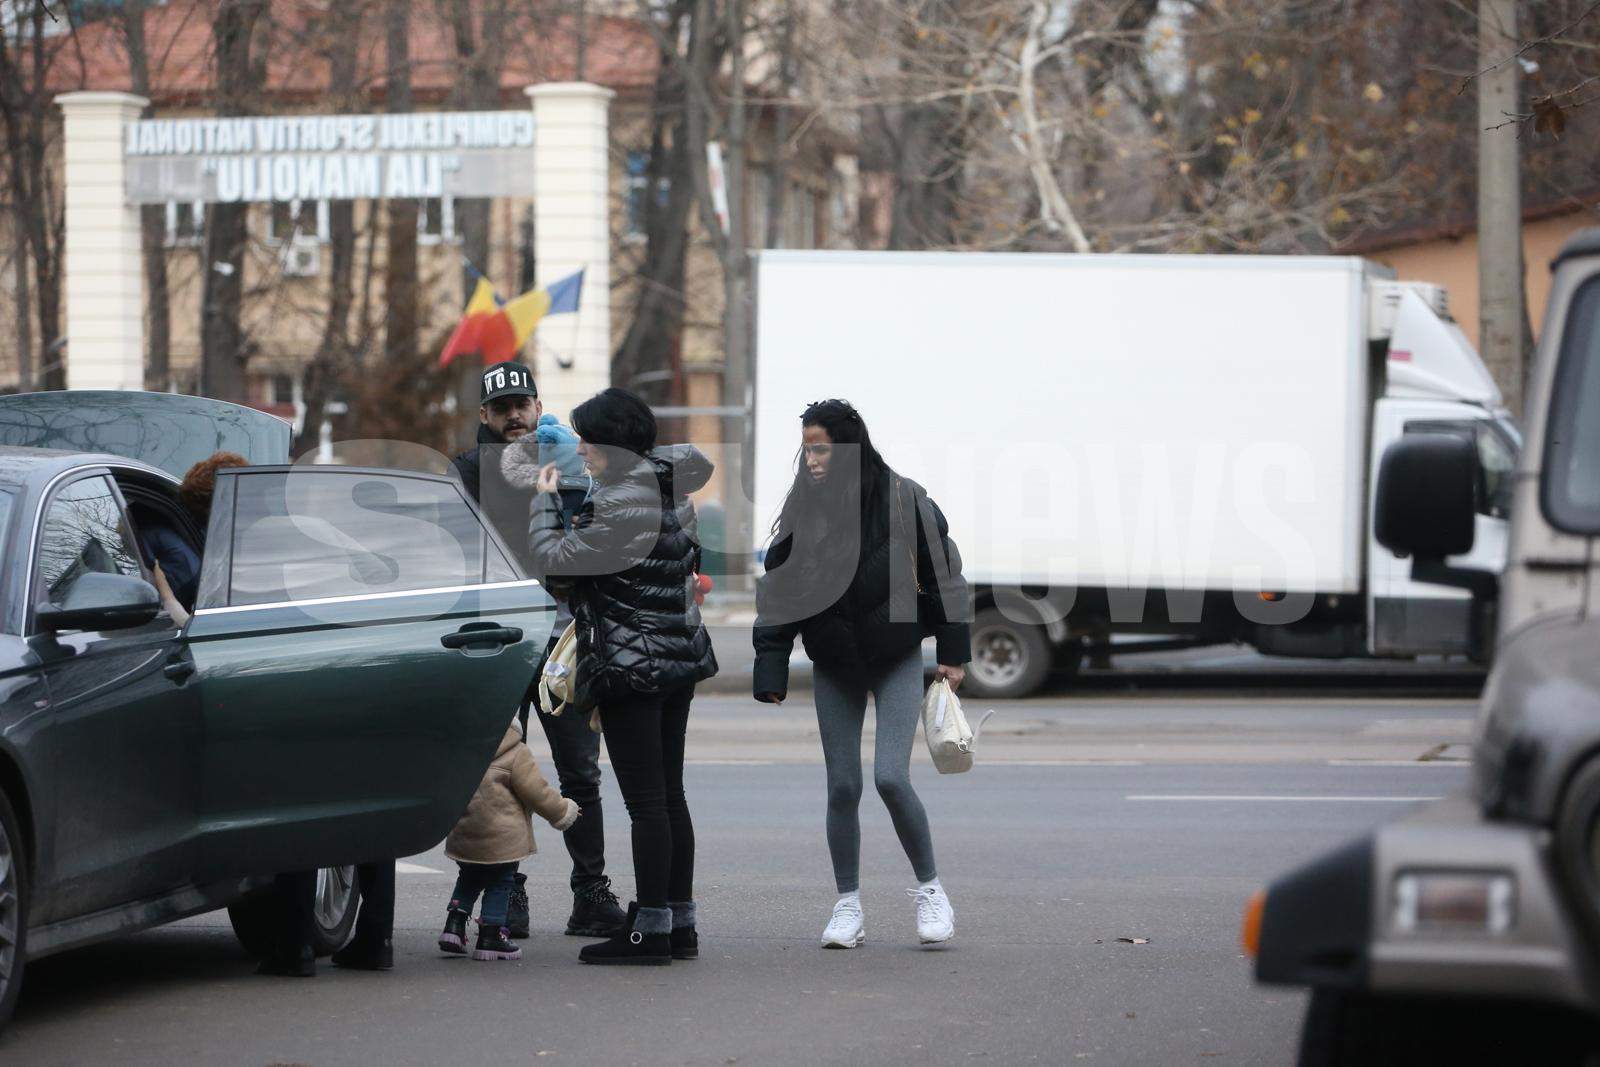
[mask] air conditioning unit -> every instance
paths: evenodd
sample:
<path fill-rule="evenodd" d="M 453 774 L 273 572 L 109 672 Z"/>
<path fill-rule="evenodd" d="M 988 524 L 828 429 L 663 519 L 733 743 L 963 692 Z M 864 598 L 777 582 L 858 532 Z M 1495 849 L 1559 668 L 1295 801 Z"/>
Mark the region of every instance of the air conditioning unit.
<path fill-rule="evenodd" d="M 283 272 L 286 276 L 301 277 L 315 277 L 321 274 L 321 248 L 317 244 L 293 242 L 284 251 Z"/>
<path fill-rule="evenodd" d="M 1448 294 L 1444 287 L 1430 283 L 1409 281 L 1377 280 L 1369 283 L 1369 317 L 1368 324 L 1369 340 L 1379 341 L 1386 340 L 1392 335 L 1401 299 L 1406 292 L 1416 293 L 1443 321 L 1453 321 L 1449 313 Z"/>

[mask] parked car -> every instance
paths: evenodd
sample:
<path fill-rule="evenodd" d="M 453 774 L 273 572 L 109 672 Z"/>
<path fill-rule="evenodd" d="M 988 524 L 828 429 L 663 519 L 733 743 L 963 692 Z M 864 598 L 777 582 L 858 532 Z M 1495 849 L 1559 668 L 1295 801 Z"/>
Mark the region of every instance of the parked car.
<path fill-rule="evenodd" d="M 1446 434 L 1411 435 L 1388 448 L 1378 491 L 1380 541 L 1394 553 L 1411 557 L 1413 578 L 1468 588 L 1477 600 L 1499 597 L 1497 657 L 1481 702 L 1471 789 L 1324 855 L 1278 879 L 1247 913 L 1246 940 L 1257 945 L 1256 976 L 1263 982 L 1311 987 L 1301 1044 L 1301 1064 L 1535 1063 L 1545 1065 L 1600 1061 L 1600 551 L 1600 228 L 1574 236 L 1559 254 L 1527 399 L 1529 434 L 1513 479 L 1510 548 L 1503 582 L 1455 563 L 1473 544 L 1473 508 L 1484 492 L 1468 440 Z"/>
<path fill-rule="evenodd" d="M 441 841 L 467 803 L 525 690 L 553 620 L 553 603 L 537 582 L 527 579 L 454 478 L 409 471 L 287 464 L 288 426 L 268 414 L 200 398 L 141 393 L 52 393 L 0 398 L 0 1023 L 10 1016 L 30 959 L 226 906 L 243 941 L 257 950 L 267 934 L 259 895 L 275 872 L 324 867 L 318 922 L 328 951 L 348 934 L 356 897 L 348 864 L 421 852 Z M 161 606 L 138 537 L 150 523 L 165 524 L 199 550 L 202 563 L 194 616 L 180 628 Z M 221 470 L 204 532 L 176 496 L 180 474 L 218 448 L 236 451 L 263 465 Z"/>

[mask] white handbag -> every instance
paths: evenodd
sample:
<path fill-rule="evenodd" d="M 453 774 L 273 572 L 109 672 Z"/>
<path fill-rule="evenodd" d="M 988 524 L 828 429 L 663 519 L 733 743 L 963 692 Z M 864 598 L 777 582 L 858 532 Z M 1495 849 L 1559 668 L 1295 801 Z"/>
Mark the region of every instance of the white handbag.
<path fill-rule="evenodd" d="M 560 715 L 556 705 L 571 702 L 575 695 L 575 684 L 578 654 L 577 628 L 575 621 L 568 625 L 547 657 L 539 681 L 541 706 L 552 715 Z"/>
<path fill-rule="evenodd" d="M 985 713 L 975 731 L 968 723 L 958 698 L 946 679 L 940 678 L 930 685 L 925 695 L 923 710 L 924 736 L 936 769 L 942 774 L 961 773 L 972 769 L 975 744 L 982 727 L 994 713 L 993 708 Z"/>

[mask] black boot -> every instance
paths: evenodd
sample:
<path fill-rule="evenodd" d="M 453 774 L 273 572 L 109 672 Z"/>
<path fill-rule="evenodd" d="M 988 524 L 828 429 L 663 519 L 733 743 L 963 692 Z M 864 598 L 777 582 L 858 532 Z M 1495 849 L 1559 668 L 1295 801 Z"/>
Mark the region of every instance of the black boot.
<path fill-rule="evenodd" d="M 565 933 L 572 936 L 591 937 L 611 937 L 622 933 L 629 928 L 628 918 L 622 911 L 618 899 L 610 888 L 610 879 L 603 876 L 596 881 L 580 887 L 574 893 L 574 904 Z"/>
<path fill-rule="evenodd" d="M 467 911 L 457 908 L 449 908 L 446 923 L 438 938 L 438 947 L 443 952 L 453 954 L 466 954 L 468 950 L 466 946 L 466 926 L 469 916 Z"/>
<path fill-rule="evenodd" d="M 585 946 L 580 952 L 580 961 L 587 964 L 610 965 L 636 965 L 649 966 L 670 965 L 673 959 L 671 940 L 671 911 L 667 908 L 640 909 L 636 902 L 631 904 L 626 919 L 625 930 L 605 941 Z"/>
<path fill-rule="evenodd" d="M 526 939 L 530 937 L 530 923 L 529 900 L 525 890 L 526 876 L 519 872 L 514 875 L 515 884 L 509 895 L 507 927 L 513 939 Z"/>
<path fill-rule="evenodd" d="M 290 955 L 275 953 L 263 959 L 258 966 L 256 973 L 261 975 L 295 977 L 311 977 L 316 975 L 315 951 L 309 946 L 302 946 L 297 953 Z"/>
<path fill-rule="evenodd" d="M 521 958 L 521 949 L 510 939 L 508 929 L 503 926 L 485 924 L 480 919 L 478 937 L 472 956 L 476 960 L 517 960 Z"/>
<path fill-rule="evenodd" d="M 697 959 L 699 955 L 698 940 L 696 925 L 696 908 L 693 901 L 669 903 L 672 914 L 672 928 L 670 941 L 673 959 L 678 960 L 688 960 Z"/>
<path fill-rule="evenodd" d="M 332 954 L 331 961 L 334 965 L 344 968 L 375 971 L 380 970 L 389 970 L 393 968 L 393 954 L 392 941 L 388 939 L 376 940 L 365 940 L 358 935 L 346 946 Z"/>

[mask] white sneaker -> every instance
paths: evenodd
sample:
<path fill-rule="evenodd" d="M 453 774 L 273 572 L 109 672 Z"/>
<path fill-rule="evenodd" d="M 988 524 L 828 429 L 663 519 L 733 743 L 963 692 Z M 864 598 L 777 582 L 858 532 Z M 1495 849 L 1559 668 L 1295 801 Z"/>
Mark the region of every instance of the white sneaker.
<path fill-rule="evenodd" d="M 852 894 L 840 898 L 834 906 L 832 916 L 822 936 L 822 945 L 826 948 L 848 949 L 859 947 L 864 941 L 863 912 L 858 894 Z"/>
<path fill-rule="evenodd" d="M 953 909 L 941 885 L 936 881 L 906 892 L 916 901 L 918 936 L 923 945 L 946 942 L 954 936 Z"/>

